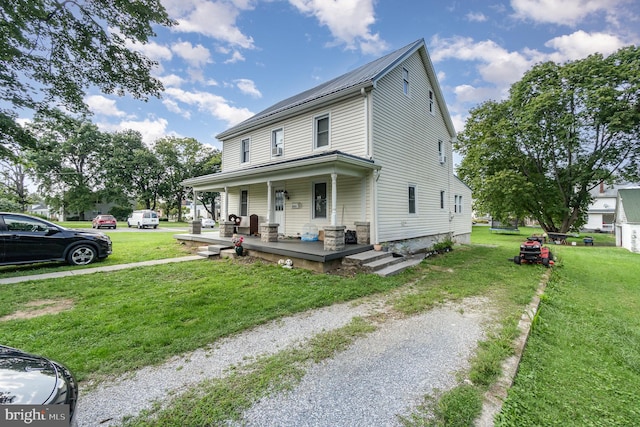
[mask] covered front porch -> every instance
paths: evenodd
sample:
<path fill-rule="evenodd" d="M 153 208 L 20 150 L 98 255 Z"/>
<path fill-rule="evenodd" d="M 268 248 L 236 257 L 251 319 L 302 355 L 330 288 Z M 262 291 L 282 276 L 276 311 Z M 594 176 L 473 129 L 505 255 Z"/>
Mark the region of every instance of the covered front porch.
<path fill-rule="evenodd" d="M 244 169 L 217 173 L 184 180 L 183 185 L 192 188 L 196 199 L 199 192 L 220 192 L 221 205 L 219 237 L 230 239 L 234 233 L 245 231 L 252 236 L 258 235 L 267 248 L 272 243 L 279 244 L 287 238 L 304 235 L 304 229 L 316 229 L 324 234 L 323 249 L 327 253 L 343 251 L 345 231 L 359 224 L 367 223 L 367 232 L 358 231 L 358 244 L 376 243 L 377 233 L 374 208 L 374 178 L 381 168 L 371 160 L 333 151 L 316 155 L 249 167 Z"/>
<path fill-rule="evenodd" d="M 292 259 L 294 266 L 320 272 L 326 272 L 338 268 L 342 263 L 344 257 L 368 251 L 374 249 L 372 244 L 348 244 L 339 250 L 326 250 L 323 241 L 304 241 L 294 238 L 281 238 L 276 241 L 266 242 L 256 236 L 237 234 L 244 238 L 243 245 L 245 251 L 250 255 L 273 262 L 277 262 L 281 259 Z M 219 230 L 196 233 L 189 233 L 177 234 L 173 236 L 176 240 L 198 246 L 215 245 L 227 248 L 233 248 L 232 237 L 221 236 Z"/>

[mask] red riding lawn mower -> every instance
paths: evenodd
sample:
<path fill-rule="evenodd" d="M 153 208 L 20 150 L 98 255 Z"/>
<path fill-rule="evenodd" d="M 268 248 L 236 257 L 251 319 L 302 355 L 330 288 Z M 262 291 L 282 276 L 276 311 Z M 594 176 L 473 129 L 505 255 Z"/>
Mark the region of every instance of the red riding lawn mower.
<path fill-rule="evenodd" d="M 513 262 L 519 265 L 524 263 L 535 264 L 541 264 L 547 267 L 549 267 L 554 264 L 553 255 L 549 248 L 543 245 L 544 240 L 542 237 L 532 236 L 533 237 L 528 237 L 526 241 L 520 245 L 520 255 L 513 257 Z"/>

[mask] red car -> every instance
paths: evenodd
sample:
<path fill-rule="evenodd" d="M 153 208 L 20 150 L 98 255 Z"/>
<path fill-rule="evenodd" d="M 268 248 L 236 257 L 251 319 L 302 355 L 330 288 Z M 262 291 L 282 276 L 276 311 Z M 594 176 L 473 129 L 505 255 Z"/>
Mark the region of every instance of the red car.
<path fill-rule="evenodd" d="M 92 221 L 92 228 L 100 229 L 101 228 L 109 228 L 116 229 L 117 225 L 117 222 L 114 216 L 110 215 L 97 215 Z"/>

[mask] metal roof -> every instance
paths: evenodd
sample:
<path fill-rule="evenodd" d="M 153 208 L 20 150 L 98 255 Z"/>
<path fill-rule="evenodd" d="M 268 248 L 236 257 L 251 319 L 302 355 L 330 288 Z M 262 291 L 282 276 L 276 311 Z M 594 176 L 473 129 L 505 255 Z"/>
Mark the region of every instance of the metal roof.
<path fill-rule="evenodd" d="M 345 74 L 279 102 L 221 133 L 215 137 L 222 140 L 267 122 L 272 118 L 281 117 L 281 115 L 294 114 L 297 109 L 324 99 L 333 99 L 332 96 L 338 96 L 345 92 L 359 91 L 363 88 L 375 86 L 376 81 L 385 75 L 399 63 L 419 49 L 425 49 L 422 58 L 433 85 L 440 104 L 444 110 L 445 120 L 450 127 L 449 131 L 455 133 L 431 62 L 426 51 L 425 39 L 420 39 L 416 41 Z"/>
<path fill-rule="evenodd" d="M 635 188 L 631 189 L 619 189 L 618 193 L 628 223 L 640 223 L 640 188 Z"/>

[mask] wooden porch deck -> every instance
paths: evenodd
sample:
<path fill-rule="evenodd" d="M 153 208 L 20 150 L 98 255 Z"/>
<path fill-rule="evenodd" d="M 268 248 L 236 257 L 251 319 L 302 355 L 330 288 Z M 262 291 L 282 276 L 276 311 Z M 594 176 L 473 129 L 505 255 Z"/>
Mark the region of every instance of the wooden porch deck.
<path fill-rule="evenodd" d="M 280 239 L 276 242 L 262 242 L 259 237 L 237 234 L 244 238 L 243 246 L 246 251 L 259 257 L 276 262 L 282 258 L 313 263 L 323 264 L 323 266 L 317 266 L 312 270 L 326 271 L 341 263 L 343 258 L 355 254 L 368 251 L 373 249 L 373 245 L 347 244 L 343 250 L 337 251 L 324 250 L 324 242 L 320 241 L 309 242 L 291 238 Z M 203 230 L 201 234 L 177 234 L 173 236 L 176 240 L 203 245 L 216 245 L 233 248 L 231 238 L 220 237 L 218 230 L 208 231 Z"/>

